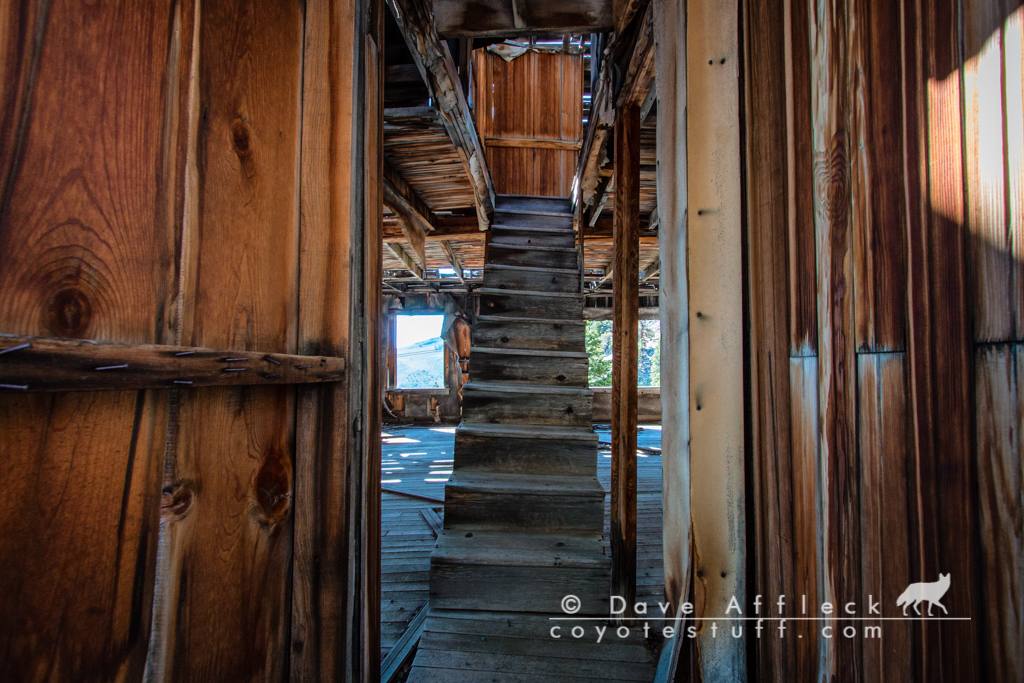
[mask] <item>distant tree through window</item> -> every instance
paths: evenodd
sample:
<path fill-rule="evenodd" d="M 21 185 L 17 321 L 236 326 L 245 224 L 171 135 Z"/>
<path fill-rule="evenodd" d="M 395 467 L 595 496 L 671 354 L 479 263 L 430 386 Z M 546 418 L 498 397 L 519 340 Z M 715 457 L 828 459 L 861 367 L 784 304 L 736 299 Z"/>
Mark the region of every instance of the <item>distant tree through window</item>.
<path fill-rule="evenodd" d="M 589 387 L 610 387 L 612 376 L 612 321 L 588 321 L 585 336 L 586 350 L 589 356 Z M 649 387 L 660 387 L 660 359 L 661 341 L 659 320 L 641 320 L 638 327 L 638 386 Z"/>

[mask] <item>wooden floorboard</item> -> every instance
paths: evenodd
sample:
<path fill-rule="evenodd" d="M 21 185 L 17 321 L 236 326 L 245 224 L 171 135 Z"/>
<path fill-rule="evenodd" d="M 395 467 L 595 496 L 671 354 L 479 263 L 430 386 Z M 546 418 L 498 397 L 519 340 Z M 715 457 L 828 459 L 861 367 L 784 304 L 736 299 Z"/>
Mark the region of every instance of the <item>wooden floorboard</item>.
<path fill-rule="evenodd" d="M 610 628 L 600 644 L 592 642 L 597 636 L 589 624 L 585 644 L 569 637 L 557 640 L 550 637 L 548 618 L 519 614 L 501 621 L 466 618 L 469 613 L 446 612 L 440 617 L 436 611 L 429 615 L 422 645 L 430 654 L 418 656 L 409 681 L 499 681 L 514 683 L 519 681 L 610 680 L 653 680 L 654 661 L 639 637 L 628 643 L 609 642 Z M 429 595 L 430 556 L 435 544 L 435 534 L 427 519 L 431 512 L 443 520 L 443 506 L 397 494 L 382 493 L 382 544 L 381 659 L 396 644 Z M 382 441 L 382 482 L 390 489 L 443 499 L 445 483 L 451 474 L 454 443 L 454 426 L 440 425 L 432 427 L 386 427 Z M 650 616 L 658 616 L 657 602 L 663 600 L 661 476 L 661 456 L 638 452 L 638 522 L 637 599 L 648 602 Z M 638 447 L 660 448 L 660 426 L 642 425 L 638 435 Z M 598 478 L 607 491 L 610 486 L 610 452 L 600 451 L 598 457 Z M 529 659 L 542 658 L 551 668 L 529 672 Z M 605 552 L 609 554 L 609 504 L 605 498 Z M 494 633 L 487 641 L 465 640 L 473 633 Z M 576 663 L 585 658 L 591 668 L 572 667 L 564 662 Z M 603 440 L 608 440 L 607 430 L 597 429 Z M 612 666 L 596 667 L 597 661 Z"/>

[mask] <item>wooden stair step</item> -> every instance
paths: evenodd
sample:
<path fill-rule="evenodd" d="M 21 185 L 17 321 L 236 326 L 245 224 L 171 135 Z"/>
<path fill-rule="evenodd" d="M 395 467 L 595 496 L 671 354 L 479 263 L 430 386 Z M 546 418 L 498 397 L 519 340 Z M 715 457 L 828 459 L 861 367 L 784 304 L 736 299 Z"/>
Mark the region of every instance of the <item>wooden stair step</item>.
<path fill-rule="evenodd" d="M 495 196 L 495 211 L 519 210 L 530 211 L 545 211 L 567 213 L 571 214 L 573 204 L 571 197 L 557 197 L 533 195 L 523 195 L 504 194 Z"/>
<path fill-rule="evenodd" d="M 573 293 L 580 293 L 580 273 L 578 269 L 561 269 L 538 267 L 508 266 L 493 264 L 485 268 L 483 284 L 486 289 Z"/>
<path fill-rule="evenodd" d="M 467 423 L 475 422 L 575 426 L 589 426 L 592 422 L 592 389 L 543 385 L 520 385 L 504 383 L 471 381 L 463 386 L 463 421 Z"/>
<path fill-rule="evenodd" d="M 486 265 L 491 264 L 521 265 L 525 266 L 548 267 L 570 269 L 578 266 L 578 250 L 574 247 L 556 247 L 509 245 L 492 242 L 488 249 Z"/>
<path fill-rule="evenodd" d="M 529 212 L 510 211 L 496 211 L 494 215 L 494 221 L 504 225 L 513 225 L 523 227 L 531 227 L 572 229 L 574 225 L 574 217 L 571 213 Z"/>
<path fill-rule="evenodd" d="M 509 348 L 471 347 L 470 358 L 470 375 L 474 381 L 510 382 L 583 387 L 588 386 L 588 373 L 589 357 L 586 352 L 521 349 Z"/>
<path fill-rule="evenodd" d="M 607 615 L 609 611 L 610 558 L 604 555 L 601 533 L 581 534 L 446 530 L 441 533 L 431 561 L 430 602 L 432 608 L 551 613 L 562 613 L 561 601 L 565 595 L 572 594 L 581 599 L 581 615 Z M 529 590 L 508 590 L 520 586 L 529 586 Z"/>
<path fill-rule="evenodd" d="M 599 533 L 603 528 L 605 491 L 595 476 L 572 476 L 464 471 L 456 469 L 445 488 L 445 528 L 456 530 L 549 530 L 553 532 L 588 532 Z"/>
<path fill-rule="evenodd" d="M 591 428 L 567 428 L 560 425 L 536 425 L 496 424 L 469 421 L 470 417 L 464 414 L 462 422 L 455 432 L 454 469 L 461 471 L 482 471 L 513 474 L 518 473 L 575 476 L 591 476 L 597 473 L 598 440 Z M 540 430 L 554 430 L 553 435 Z"/>
<path fill-rule="evenodd" d="M 575 249 L 576 240 L 575 231 L 571 229 L 557 228 L 519 227 L 505 225 L 499 226 L 492 226 L 491 247 L 499 246 L 550 247 L 571 248 Z"/>
<path fill-rule="evenodd" d="M 538 318 L 550 320 L 561 319 L 582 320 L 585 297 L 577 291 L 567 292 L 548 292 L 532 290 L 508 290 L 485 287 L 478 290 L 480 294 L 480 312 L 485 315 L 503 315 L 521 318 Z M 583 335 L 583 329 L 573 329 Z"/>
<path fill-rule="evenodd" d="M 513 314 L 507 315 L 484 315 L 477 316 L 472 335 L 473 343 L 482 346 L 497 348 L 502 347 L 581 351 L 585 350 L 585 321 L 578 319 L 552 319 L 546 316 L 534 317 L 524 317 Z M 487 306 L 481 305 L 482 310 L 487 310 Z"/>

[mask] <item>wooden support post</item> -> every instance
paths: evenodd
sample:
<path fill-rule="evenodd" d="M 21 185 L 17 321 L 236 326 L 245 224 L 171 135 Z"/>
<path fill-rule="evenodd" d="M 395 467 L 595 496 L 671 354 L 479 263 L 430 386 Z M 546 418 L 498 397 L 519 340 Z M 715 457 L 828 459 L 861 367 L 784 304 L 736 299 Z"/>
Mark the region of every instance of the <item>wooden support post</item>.
<path fill-rule="evenodd" d="M 637 427 L 639 243 L 639 158 L 640 112 L 638 104 L 631 104 L 618 112 L 615 124 L 615 202 L 613 236 L 614 270 L 613 323 L 612 435 L 611 502 L 612 595 L 621 596 L 626 602 L 626 616 L 632 615 L 636 591 L 636 466 Z"/>
<path fill-rule="evenodd" d="M 388 313 L 387 318 L 388 330 L 387 339 L 388 347 L 386 353 L 386 385 L 388 389 L 397 387 L 397 316 L 393 313 Z"/>

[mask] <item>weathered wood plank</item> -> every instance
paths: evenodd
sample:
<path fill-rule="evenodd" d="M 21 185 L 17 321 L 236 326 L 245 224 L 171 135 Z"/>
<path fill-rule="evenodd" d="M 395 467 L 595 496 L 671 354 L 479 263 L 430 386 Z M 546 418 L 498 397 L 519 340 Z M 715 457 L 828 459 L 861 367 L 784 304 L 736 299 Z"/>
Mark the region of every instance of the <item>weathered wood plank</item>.
<path fill-rule="evenodd" d="M 790 255 L 788 184 L 787 92 L 776 87 L 786 77 L 785 44 L 777 39 L 786 29 L 783 3 L 760 0 L 746 3 L 751 30 L 749 38 L 747 93 L 748 128 L 746 132 L 749 239 L 748 243 L 751 344 L 750 395 L 755 397 L 752 413 L 753 481 L 746 484 L 753 489 L 756 555 L 756 593 L 769 596 L 798 595 L 794 571 L 796 542 L 802 530 L 794 527 L 795 497 L 803 493 L 792 485 L 797 473 L 790 433 L 791 402 L 790 335 L 788 315 L 790 311 L 789 264 L 797 255 Z M 812 680 L 815 668 L 798 676 L 798 647 L 816 631 L 804 628 L 788 638 L 757 639 L 758 675 L 766 681 Z M 793 621 L 794 629 L 806 625 Z M 816 407 L 816 393 L 810 399 Z"/>
<path fill-rule="evenodd" d="M 612 452 L 611 475 L 611 508 L 612 594 L 622 597 L 626 601 L 628 615 L 632 615 L 636 592 L 636 473 L 638 295 L 639 167 L 639 105 L 634 103 L 616 112 L 615 130 L 615 162 L 614 267 L 617 274 L 613 296 Z"/>
<path fill-rule="evenodd" d="M 1022 465 L 1024 416 L 1022 409 L 1020 379 L 1024 363 L 1024 346 L 1003 344 L 975 348 L 975 375 L 977 382 L 975 392 L 976 438 L 980 513 L 983 616 L 987 636 L 981 646 L 990 680 L 1020 680 L 1024 675 L 1024 657 L 1019 643 L 1024 642 L 1024 595 L 1021 591 L 1021 582 L 1024 575 L 1024 480 Z"/>
<path fill-rule="evenodd" d="M 908 585 L 917 581 L 911 574 L 912 494 L 917 485 L 910 477 L 909 461 L 906 383 L 906 357 L 904 353 L 858 354 L 858 444 L 861 467 L 861 539 L 863 592 L 858 603 L 863 606 L 876 602 L 883 606 L 896 605 L 898 598 Z M 884 625 L 881 639 L 865 638 L 863 642 L 863 680 L 900 682 L 914 679 L 912 623 L 889 620 Z"/>
<path fill-rule="evenodd" d="M 345 359 L 190 347 L 17 336 L 0 334 L 0 390 L 27 391 L 79 391 L 184 388 L 188 387 L 298 384 L 339 381 L 344 375 Z"/>
<path fill-rule="evenodd" d="M 810 16 L 812 133 L 814 162 L 815 241 L 817 250 L 819 411 L 821 423 L 819 456 L 822 480 L 822 515 L 823 599 L 834 603 L 857 599 L 861 594 L 859 471 L 856 444 L 856 382 L 854 312 L 853 234 L 851 225 L 850 92 L 847 78 L 850 65 L 850 12 L 845 2 L 820 5 Z M 859 681 L 862 673 L 861 638 L 828 640 L 820 676 Z"/>
<path fill-rule="evenodd" d="M 183 344 L 294 354 L 298 324 L 299 154 L 303 14 L 298 5 L 239 0 L 203 7 L 198 35 L 195 105 L 189 111 L 197 118 L 194 157 L 195 174 L 186 189 L 196 208 L 184 227 L 181 333 Z M 287 660 L 291 561 L 291 511 L 295 397 L 293 389 L 261 388 L 182 390 L 165 482 L 167 496 L 177 503 L 160 530 L 166 549 L 156 665 L 171 679 L 209 681 L 237 678 L 284 679 Z M 201 633 L 220 633 L 217 639 L 203 638 Z"/>
<path fill-rule="evenodd" d="M 790 355 L 813 355 L 817 353 L 818 340 L 817 317 L 817 281 L 814 230 L 814 165 L 812 145 L 811 96 L 811 62 L 809 36 L 809 3 L 798 0 L 785 0 L 783 4 L 786 24 L 783 36 L 786 52 L 786 95 L 788 156 L 787 175 L 787 201 L 789 229 L 790 307 Z"/>
<path fill-rule="evenodd" d="M 582 144 L 580 141 L 533 138 L 493 137 L 486 137 L 485 144 L 489 147 L 524 148 L 533 149 L 544 149 L 568 151 L 575 151 L 580 149 Z"/>
<path fill-rule="evenodd" d="M 687 184 L 689 225 L 686 248 L 673 258 L 685 257 L 688 269 L 678 275 L 689 280 L 689 390 L 686 402 L 690 412 L 690 503 L 694 559 L 693 576 L 694 603 L 704 602 L 696 617 L 724 615 L 732 597 L 746 605 L 746 548 L 745 476 L 743 275 L 742 150 L 740 130 L 741 92 L 737 74 L 741 71 L 738 17 L 739 2 L 702 0 L 688 3 L 686 10 L 687 88 Z M 692 649 L 704 681 L 733 681 L 748 676 L 745 638 L 713 638 L 705 627 Z"/>
<path fill-rule="evenodd" d="M 971 437 L 970 370 L 971 341 L 967 298 L 963 160 L 963 134 L 961 80 L 955 75 L 960 67 L 958 27 L 960 2 L 945 0 L 938 2 L 916 2 L 903 5 L 905 83 L 904 114 L 908 235 L 908 341 L 912 464 L 919 482 L 914 542 L 919 552 L 912 567 L 917 581 L 936 581 L 940 572 L 963 577 L 977 577 L 973 539 L 976 527 L 975 484 Z M 980 680 L 979 660 L 973 648 L 963 644 L 976 642 L 977 628 L 973 622 L 924 622 L 914 637 L 920 644 L 914 672 L 920 679 L 964 683 Z M 943 600 L 951 616 L 971 615 L 977 603 L 977 584 L 966 579 Z"/>
<path fill-rule="evenodd" d="M 887 0 L 850 0 L 850 160 L 851 227 L 853 240 L 853 266 L 854 334 L 857 351 L 892 351 L 905 349 L 906 307 L 906 232 L 902 137 L 902 91 L 900 14 L 898 5 Z"/>
<path fill-rule="evenodd" d="M 686 260 L 688 235 L 687 214 L 687 85 L 686 9 L 682 4 L 669 0 L 653 0 L 657 95 L 661 114 L 657 131 L 657 187 L 659 216 L 662 228 L 659 246 L 659 297 L 662 340 L 661 360 L 663 412 L 662 455 L 665 522 L 663 531 L 665 594 L 675 610 L 690 597 L 691 550 L 691 527 L 689 451 L 690 432 L 689 297 L 688 267 Z"/>
<path fill-rule="evenodd" d="M 174 102 L 179 85 L 182 32 L 189 11 L 166 1 L 137 7 L 115 1 L 83 10 L 79 4 L 57 0 L 46 3 L 4 2 L 0 10 L 0 332 L 149 343 L 173 342 L 171 308 L 176 288 L 174 266 L 178 115 Z M 0 397 L 0 451 L 8 493 L 0 507 L 0 589 L 12 599 L 0 618 L 0 678 L 12 681 L 57 680 L 141 680 L 149 641 L 157 546 L 159 477 L 168 412 L 167 392 L 119 392 Z"/>
<path fill-rule="evenodd" d="M 1003 25 L 1004 9 L 1001 2 L 968 1 L 963 3 L 964 59 L 963 76 L 966 212 L 972 282 L 970 303 L 973 311 L 975 341 L 1004 341 L 1019 338 L 1015 323 L 1015 312 L 1018 306 L 1014 284 L 1021 247 L 1012 243 L 1010 193 L 1008 142 L 1013 135 L 1007 115 L 1012 91 L 1020 98 L 1020 64 L 1019 53 L 1016 65 L 1017 78 L 1015 83 L 1007 68 L 1012 68 L 1006 49 L 1007 43 Z"/>

